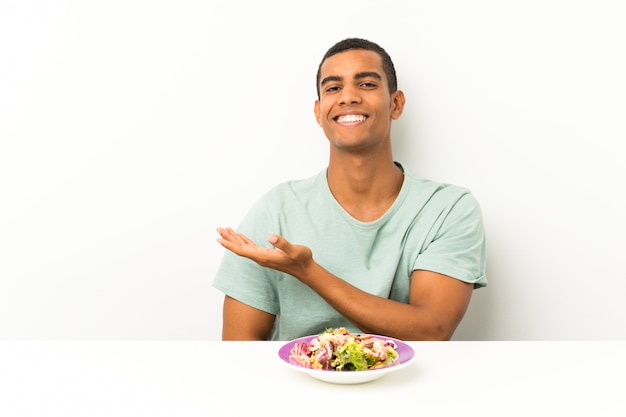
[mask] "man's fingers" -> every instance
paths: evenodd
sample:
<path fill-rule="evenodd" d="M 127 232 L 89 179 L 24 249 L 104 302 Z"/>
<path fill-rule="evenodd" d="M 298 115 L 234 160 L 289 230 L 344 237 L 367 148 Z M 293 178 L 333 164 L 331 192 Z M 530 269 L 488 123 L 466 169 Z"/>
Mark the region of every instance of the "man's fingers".
<path fill-rule="evenodd" d="M 229 228 L 218 228 L 217 230 L 221 237 L 226 240 L 236 243 L 240 243 L 245 242 L 249 243 L 251 241 L 248 239 L 243 235 L 235 232 L 233 229 Z"/>
<path fill-rule="evenodd" d="M 241 247 L 245 245 L 253 245 L 254 243 L 244 235 L 237 233 L 231 228 L 218 228 L 217 230 L 220 236 L 221 237 L 217 239 L 218 243 L 231 250 L 235 247 Z"/>
<path fill-rule="evenodd" d="M 277 249 L 281 250 L 284 253 L 291 258 L 296 258 L 298 254 L 297 246 L 300 246 L 291 244 L 288 240 L 281 236 L 273 234 L 269 236 L 268 241 L 271 244 Z"/>
<path fill-rule="evenodd" d="M 268 242 L 276 247 L 278 245 L 281 238 L 280 236 L 273 234 L 268 237 Z"/>
<path fill-rule="evenodd" d="M 273 234 L 268 237 L 268 242 L 274 246 L 275 248 L 279 249 L 288 254 L 289 250 L 292 246 L 290 242 L 288 241 L 283 237 L 278 235 Z"/>

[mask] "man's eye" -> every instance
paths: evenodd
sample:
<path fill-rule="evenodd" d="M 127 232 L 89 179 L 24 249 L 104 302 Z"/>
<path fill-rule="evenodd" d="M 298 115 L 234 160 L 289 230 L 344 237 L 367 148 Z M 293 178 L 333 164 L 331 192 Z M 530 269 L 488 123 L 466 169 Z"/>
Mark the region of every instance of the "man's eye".
<path fill-rule="evenodd" d="M 338 86 L 333 86 L 329 87 L 324 91 L 329 92 L 335 92 L 340 90 L 340 87 Z"/>
<path fill-rule="evenodd" d="M 378 85 L 377 84 L 369 82 L 365 82 L 361 83 L 361 86 L 365 88 L 374 88 Z"/>

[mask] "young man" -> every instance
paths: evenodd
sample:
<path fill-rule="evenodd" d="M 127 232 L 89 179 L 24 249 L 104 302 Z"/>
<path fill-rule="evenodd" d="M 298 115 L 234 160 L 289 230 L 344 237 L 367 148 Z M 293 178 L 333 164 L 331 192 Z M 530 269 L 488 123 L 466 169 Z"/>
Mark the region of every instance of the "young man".
<path fill-rule="evenodd" d="M 363 39 L 346 39 L 331 47 L 322 59 L 317 76 L 318 97 L 314 109 L 316 119 L 329 140 L 329 166 L 311 179 L 280 184 L 262 197 L 243 220 L 237 232 L 229 228 L 218 228 L 218 242 L 227 249 L 213 285 L 225 293 L 222 336 L 224 340 L 288 340 L 342 326 L 354 332 L 378 334 L 405 340 L 449 340 L 464 315 L 474 288 L 485 286 L 485 237 L 479 205 L 468 190 L 419 178 L 406 171 L 392 158 L 391 123 L 401 116 L 405 102 L 404 93 L 398 90 L 394 66 L 389 56 L 379 45 Z"/>

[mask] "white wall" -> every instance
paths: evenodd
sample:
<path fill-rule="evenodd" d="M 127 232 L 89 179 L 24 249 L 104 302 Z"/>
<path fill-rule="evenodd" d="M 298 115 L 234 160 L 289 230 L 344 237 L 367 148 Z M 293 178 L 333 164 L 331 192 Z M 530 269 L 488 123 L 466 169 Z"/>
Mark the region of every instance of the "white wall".
<path fill-rule="evenodd" d="M 383 45 L 395 60 L 400 84 L 407 96 L 406 111 L 393 130 L 396 159 L 421 176 L 470 187 L 482 204 L 487 229 L 489 287 L 477 291 L 456 339 L 503 340 L 624 339 L 626 275 L 623 265 L 626 244 L 624 147 L 626 106 L 624 5 L 620 0 L 432 1 L 244 1 L 1 1 L 0 15 L 0 339 L 218 339 L 220 335 L 221 295 L 210 284 L 223 252 L 215 241 L 217 226 L 236 226 L 254 200 L 277 182 L 316 174 L 327 163 L 327 141 L 313 119 L 314 78 L 321 55 L 335 42 L 349 36 L 366 37 Z"/>

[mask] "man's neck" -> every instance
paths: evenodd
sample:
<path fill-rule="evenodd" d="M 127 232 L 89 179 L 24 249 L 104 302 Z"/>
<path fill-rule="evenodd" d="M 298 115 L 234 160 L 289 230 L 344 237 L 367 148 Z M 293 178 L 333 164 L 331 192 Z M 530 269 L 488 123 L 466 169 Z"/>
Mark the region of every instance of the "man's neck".
<path fill-rule="evenodd" d="M 332 157 L 329 164 L 327 175 L 329 187 L 335 198 L 342 207 L 356 219 L 362 221 L 374 221 L 385 213 L 393 203 L 400 191 L 403 181 L 403 174 L 400 168 L 394 163 L 390 154 L 384 157 L 380 156 L 374 157 L 366 155 L 344 155 Z"/>

